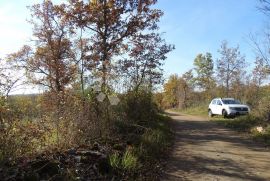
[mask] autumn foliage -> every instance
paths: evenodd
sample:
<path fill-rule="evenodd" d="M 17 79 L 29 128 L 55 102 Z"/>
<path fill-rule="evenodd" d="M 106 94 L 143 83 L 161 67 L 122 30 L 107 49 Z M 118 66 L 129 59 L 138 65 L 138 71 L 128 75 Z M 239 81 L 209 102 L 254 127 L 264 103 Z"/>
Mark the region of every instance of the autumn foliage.
<path fill-rule="evenodd" d="M 96 143 L 103 144 L 106 148 L 106 154 L 112 154 L 111 159 L 105 161 L 120 178 L 128 174 L 134 174 L 140 171 L 139 163 L 147 157 L 152 163 L 157 155 L 149 156 L 142 154 L 148 149 L 146 144 L 142 141 L 144 137 L 150 142 L 156 139 L 152 134 L 162 134 L 158 137 L 169 139 L 162 132 L 169 133 L 168 129 L 159 131 L 155 126 L 159 121 L 164 122 L 163 118 L 159 115 L 153 99 L 153 92 L 158 84 L 162 83 L 162 67 L 167 55 L 174 47 L 166 43 L 161 37 L 158 31 L 158 22 L 164 12 L 153 8 L 157 0 L 126 0 L 97 0 L 88 1 L 74 0 L 59 4 L 54 4 L 51 0 L 47 0 L 29 7 L 32 17 L 29 21 L 33 26 L 33 37 L 34 43 L 23 46 L 19 51 L 9 55 L 5 59 L 5 65 L 9 65 L 9 70 L 18 71 L 24 75 L 23 82 L 24 84 L 37 86 L 43 90 L 41 94 L 28 96 L 9 96 L 9 91 L 18 84 L 18 79 L 1 79 L 0 122 L 1 126 L 0 141 L 0 164 L 6 164 L 15 163 L 23 157 L 31 158 L 47 151 L 56 150 L 60 152 L 68 149 L 81 147 L 85 149 L 91 147 L 96 148 Z M 18 179 L 26 178 L 28 173 L 34 177 L 48 179 L 47 176 L 33 170 L 29 172 L 27 168 L 14 177 Z M 78 173 L 56 173 L 63 178 L 72 178 L 72 174 Z M 117 159 L 121 160 L 121 166 L 117 166 L 113 162 L 118 163 Z M 6 74 L 5 70 L 0 69 L 1 73 Z M 158 142 L 154 142 L 153 147 L 157 146 Z M 165 149 L 167 144 L 159 148 Z M 78 150 L 75 154 L 82 155 Z M 131 127 L 132 131 L 125 133 Z M 32 166 L 34 164 L 26 162 Z"/>

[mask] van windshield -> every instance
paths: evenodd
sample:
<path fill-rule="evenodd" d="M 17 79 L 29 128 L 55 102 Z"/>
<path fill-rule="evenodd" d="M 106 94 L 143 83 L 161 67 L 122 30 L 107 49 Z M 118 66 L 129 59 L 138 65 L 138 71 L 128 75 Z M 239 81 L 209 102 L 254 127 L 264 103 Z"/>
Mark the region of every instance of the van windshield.
<path fill-rule="evenodd" d="M 241 104 L 240 101 L 231 99 L 224 99 L 226 100 L 222 100 L 223 104 Z"/>

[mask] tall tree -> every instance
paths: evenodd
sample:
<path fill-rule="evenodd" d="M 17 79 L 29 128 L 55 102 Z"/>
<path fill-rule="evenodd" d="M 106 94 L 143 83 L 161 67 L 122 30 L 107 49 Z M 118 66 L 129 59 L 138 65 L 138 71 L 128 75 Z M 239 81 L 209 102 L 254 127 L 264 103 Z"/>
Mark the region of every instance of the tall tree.
<path fill-rule="evenodd" d="M 88 54 L 87 58 L 88 62 L 94 62 L 98 75 L 102 77 L 103 86 L 107 82 L 111 70 L 116 61 L 117 57 L 124 55 L 128 52 L 128 41 L 133 35 L 139 36 L 142 31 L 153 31 L 158 28 L 157 23 L 162 15 L 163 13 L 159 10 L 150 8 L 156 3 L 156 0 L 147 0 L 143 1 L 139 0 L 129 0 L 125 1 L 115 0 L 98 0 L 85 2 L 80 0 L 74 0 L 69 2 L 69 4 L 62 9 L 62 13 L 76 29 L 76 27 L 81 27 L 89 35 Z"/>
<path fill-rule="evenodd" d="M 217 77 L 222 85 L 225 85 L 226 92 L 226 96 L 229 97 L 230 93 L 230 89 L 233 82 L 237 80 L 238 76 L 239 75 L 244 71 L 242 70 L 246 67 L 245 58 L 241 54 L 238 46 L 235 48 L 230 48 L 228 47 L 228 43 L 225 41 L 223 41 L 221 47 L 218 51 L 221 55 L 221 57 L 217 60 L 216 65 L 217 63 Z"/>
<path fill-rule="evenodd" d="M 50 0 L 46 0 L 41 4 L 37 4 L 30 7 L 32 14 L 32 18 L 30 22 L 33 24 L 33 35 L 35 39 L 36 45 L 33 49 L 29 46 L 25 46 L 18 52 L 10 55 L 10 59 L 16 60 L 19 66 L 25 68 L 28 76 L 33 83 L 47 87 L 51 91 L 58 94 L 64 91 L 66 87 L 70 84 L 74 77 L 75 76 L 76 68 L 74 60 L 74 54 L 72 50 L 72 43 L 69 36 L 69 31 L 66 20 L 60 16 L 60 11 L 59 13 L 60 6 L 54 5 Z"/>
<path fill-rule="evenodd" d="M 61 5 L 55 5 L 49 0 L 44 0 L 43 3 L 33 5 L 30 9 L 32 13 L 32 18 L 30 22 L 33 24 L 33 35 L 35 39 L 35 47 L 25 46 L 17 53 L 11 54 L 9 58 L 16 61 L 19 67 L 25 68 L 28 78 L 35 84 L 46 87 L 50 94 L 49 101 L 50 99 L 50 107 L 52 107 L 54 111 L 53 113 L 55 118 L 54 120 L 57 128 L 57 140 L 58 146 L 60 141 L 59 132 L 60 119 L 63 111 L 64 97 L 66 88 L 70 86 L 75 77 L 76 71 L 77 70 L 73 48 L 72 38 L 71 37 L 72 33 L 67 25 L 68 21 L 59 13 L 62 8 Z"/>
<path fill-rule="evenodd" d="M 196 73 L 195 81 L 196 83 L 202 90 L 207 91 L 211 90 L 212 87 L 213 89 L 214 81 L 214 76 L 213 78 L 214 70 L 214 65 L 213 61 L 212 56 L 210 53 L 206 53 L 206 55 L 200 54 L 195 58 L 193 65 L 195 66 L 194 69 Z"/>

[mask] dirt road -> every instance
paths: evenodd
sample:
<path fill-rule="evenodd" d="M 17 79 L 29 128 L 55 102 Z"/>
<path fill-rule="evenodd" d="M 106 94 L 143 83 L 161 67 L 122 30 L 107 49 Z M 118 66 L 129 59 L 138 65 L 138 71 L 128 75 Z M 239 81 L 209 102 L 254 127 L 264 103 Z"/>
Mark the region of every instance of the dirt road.
<path fill-rule="evenodd" d="M 206 118 L 202 118 L 194 116 L 181 115 L 178 113 L 169 112 L 170 116 L 175 120 L 173 123 L 173 128 L 176 133 L 176 138 L 172 157 L 169 159 L 165 175 L 162 180 L 177 180 L 222 181 L 252 180 L 256 181 L 265 180 L 270 180 L 270 150 L 253 142 L 249 139 L 242 136 L 236 132 L 227 129 L 210 121 Z"/>

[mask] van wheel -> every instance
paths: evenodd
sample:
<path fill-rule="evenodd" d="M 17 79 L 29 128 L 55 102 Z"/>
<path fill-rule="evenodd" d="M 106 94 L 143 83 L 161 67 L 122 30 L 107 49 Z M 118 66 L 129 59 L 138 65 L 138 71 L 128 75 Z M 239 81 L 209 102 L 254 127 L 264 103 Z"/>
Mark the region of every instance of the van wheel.
<path fill-rule="evenodd" d="M 225 119 L 226 117 L 227 119 L 228 115 L 226 110 L 222 110 L 222 114 Z"/>
<path fill-rule="evenodd" d="M 208 115 L 209 117 L 213 117 L 214 116 L 210 108 L 208 111 Z"/>

